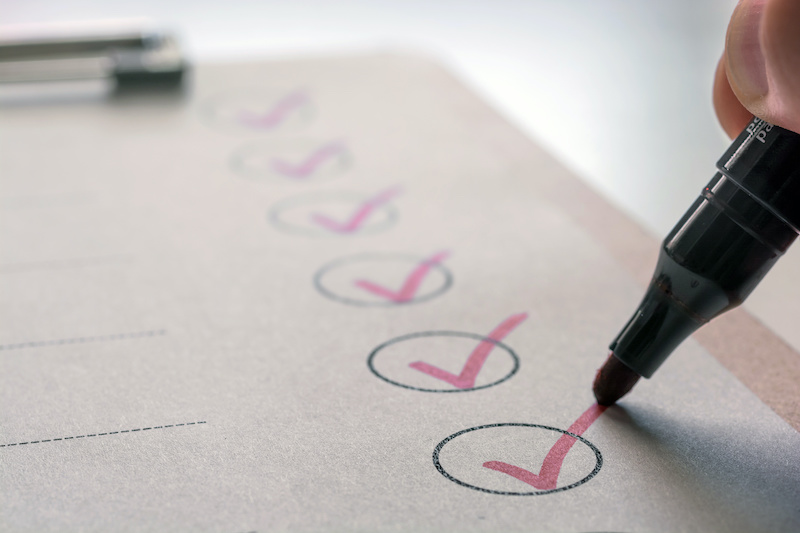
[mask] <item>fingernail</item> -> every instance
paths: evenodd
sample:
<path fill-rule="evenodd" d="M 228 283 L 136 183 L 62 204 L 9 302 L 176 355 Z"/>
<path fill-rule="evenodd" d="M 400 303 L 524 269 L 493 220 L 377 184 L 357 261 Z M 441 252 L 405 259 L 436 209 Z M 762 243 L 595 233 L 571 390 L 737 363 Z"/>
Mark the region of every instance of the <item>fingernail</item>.
<path fill-rule="evenodd" d="M 765 96 L 768 91 L 768 85 L 765 61 L 761 45 L 760 30 L 763 11 L 766 0 L 741 0 L 737 6 L 732 17 L 727 36 L 726 48 L 727 52 L 726 58 L 729 81 L 739 97 L 759 98 Z"/>

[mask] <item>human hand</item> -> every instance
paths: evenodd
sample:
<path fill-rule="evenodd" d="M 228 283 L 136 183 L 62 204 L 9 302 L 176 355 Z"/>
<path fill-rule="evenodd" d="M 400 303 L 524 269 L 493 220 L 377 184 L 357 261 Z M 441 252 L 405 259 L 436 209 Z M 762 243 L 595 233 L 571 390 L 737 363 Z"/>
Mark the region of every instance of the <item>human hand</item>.
<path fill-rule="evenodd" d="M 714 105 L 722 127 L 731 138 L 737 136 L 754 115 L 776 125 L 800 133 L 800 0 L 740 0 L 734 11 L 728 28 L 724 53 L 719 62 L 716 73 L 713 94 Z"/>

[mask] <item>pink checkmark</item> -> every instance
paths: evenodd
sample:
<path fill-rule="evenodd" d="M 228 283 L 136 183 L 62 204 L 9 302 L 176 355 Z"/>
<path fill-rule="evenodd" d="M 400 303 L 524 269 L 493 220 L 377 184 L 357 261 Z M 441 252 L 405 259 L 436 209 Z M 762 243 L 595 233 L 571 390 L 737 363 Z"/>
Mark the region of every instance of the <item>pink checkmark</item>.
<path fill-rule="evenodd" d="M 312 214 L 312 220 L 321 226 L 331 231 L 339 233 L 352 233 L 359 229 L 374 210 L 388 202 L 400 192 L 400 188 L 392 188 L 377 195 L 363 202 L 353 214 L 344 222 L 338 222 L 325 215 L 316 213 Z"/>
<path fill-rule="evenodd" d="M 527 313 L 521 313 L 510 316 L 499 325 L 485 338 L 481 341 L 468 358 L 460 373 L 456 375 L 429 364 L 421 361 L 410 363 L 409 366 L 433 377 L 447 382 L 460 389 L 468 389 L 474 387 L 477 376 L 496 344 L 509 334 L 522 322 L 528 317 Z"/>
<path fill-rule="evenodd" d="M 577 439 L 569 435 L 563 434 L 549 451 L 544 460 L 539 474 L 535 474 L 525 469 L 499 461 L 489 461 L 484 463 L 483 467 L 507 474 L 540 490 L 551 490 L 556 488 L 559 474 L 565 457 Z M 576 435 L 581 436 L 608 407 L 595 404 L 588 409 L 569 427 L 567 431 Z"/>
<path fill-rule="evenodd" d="M 402 303 L 411 301 L 414 297 L 424 279 L 432 268 L 441 262 L 449 256 L 449 252 L 444 251 L 436 254 L 420 263 L 408 276 L 399 290 L 395 291 L 366 280 L 360 280 L 354 281 L 355 285 L 374 294 L 382 297 L 397 303 Z"/>
<path fill-rule="evenodd" d="M 273 170 L 289 178 L 297 179 L 306 178 L 315 172 L 318 167 L 328 160 L 343 152 L 345 148 L 339 143 L 329 143 L 321 147 L 314 151 L 301 161 L 297 163 L 291 163 L 278 158 L 272 160 L 271 165 Z"/>
<path fill-rule="evenodd" d="M 239 116 L 241 122 L 252 127 L 264 129 L 271 129 L 281 124 L 291 112 L 305 104 L 308 100 L 307 94 L 297 91 L 286 96 L 277 102 L 270 110 L 265 113 L 256 113 L 249 111 L 242 111 Z"/>

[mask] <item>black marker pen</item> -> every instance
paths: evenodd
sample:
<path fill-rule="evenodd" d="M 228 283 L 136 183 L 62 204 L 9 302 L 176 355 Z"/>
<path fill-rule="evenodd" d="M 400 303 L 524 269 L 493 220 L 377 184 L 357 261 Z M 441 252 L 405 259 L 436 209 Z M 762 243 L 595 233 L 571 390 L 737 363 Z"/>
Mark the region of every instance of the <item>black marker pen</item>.
<path fill-rule="evenodd" d="M 718 171 L 691 207 L 663 241 L 654 275 L 643 299 L 633 316 L 610 345 L 611 354 L 595 378 L 593 390 L 600 405 L 611 405 L 628 392 L 642 375 L 648 379 L 679 344 L 700 327 L 715 317 L 741 304 L 800 233 L 800 136 L 755 117 L 717 163 Z"/>

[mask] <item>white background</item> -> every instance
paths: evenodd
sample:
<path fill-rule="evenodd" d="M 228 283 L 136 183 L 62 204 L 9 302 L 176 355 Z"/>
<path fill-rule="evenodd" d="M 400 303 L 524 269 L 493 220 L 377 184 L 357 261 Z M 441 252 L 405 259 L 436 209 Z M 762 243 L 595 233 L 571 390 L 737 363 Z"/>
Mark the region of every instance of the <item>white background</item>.
<path fill-rule="evenodd" d="M 667 3 L 636 0 L 396 0 L 298 1 L 194 0 L 71 0 L 0 0 L 0 21 L 3 25 L 135 17 L 145 17 L 178 32 L 189 55 L 194 61 L 332 54 L 386 49 L 418 51 L 441 59 L 506 117 L 660 239 L 664 236 L 714 173 L 714 164 L 729 142 L 718 125 L 711 102 L 713 72 L 723 48 L 725 32 L 735 0 L 671 0 Z M 794 278 L 800 267 L 800 245 L 785 257 L 746 302 L 749 309 L 799 350 L 800 332 L 793 318 L 800 309 L 800 283 Z"/>

